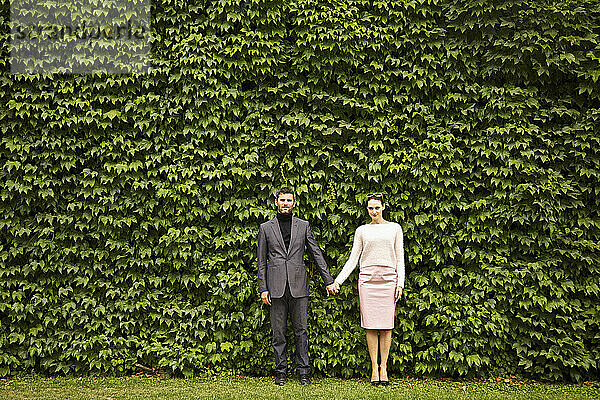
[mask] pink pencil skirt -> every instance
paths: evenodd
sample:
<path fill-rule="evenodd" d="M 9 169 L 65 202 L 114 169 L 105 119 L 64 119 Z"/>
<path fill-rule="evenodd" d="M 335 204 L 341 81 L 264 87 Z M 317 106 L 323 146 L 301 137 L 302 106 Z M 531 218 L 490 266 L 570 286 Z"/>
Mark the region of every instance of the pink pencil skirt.
<path fill-rule="evenodd" d="M 368 329 L 386 330 L 394 328 L 395 303 L 394 298 L 397 280 L 397 273 L 394 267 L 388 266 L 366 266 L 360 268 L 358 286 L 361 321 L 361 327 Z"/>

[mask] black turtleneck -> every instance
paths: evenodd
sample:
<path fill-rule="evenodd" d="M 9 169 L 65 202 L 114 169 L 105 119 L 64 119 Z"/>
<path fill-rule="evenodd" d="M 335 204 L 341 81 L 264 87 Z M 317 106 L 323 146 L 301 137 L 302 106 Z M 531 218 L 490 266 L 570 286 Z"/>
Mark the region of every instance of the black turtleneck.
<path fill-rule="evenodd" d="M 289 247 L 291 235 L 291 220 L 292 216 L 290 212 L 290 214 L 283 214 L 278 212 L 277 217 L 281 233 L 287 250 Z"/>

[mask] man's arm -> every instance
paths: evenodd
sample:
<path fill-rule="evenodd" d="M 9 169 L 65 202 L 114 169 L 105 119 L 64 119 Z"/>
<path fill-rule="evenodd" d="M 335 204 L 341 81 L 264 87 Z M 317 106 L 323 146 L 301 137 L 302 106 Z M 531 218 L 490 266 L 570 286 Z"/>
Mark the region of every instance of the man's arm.
<path fill-rule="evenodd" d="M 266 236 L 263 229 L 261 224 L 259 228 L 258 238 L 257 240 L 258 244 L 257 249 L 257 259 L 258 279 L 259 291 L 261 295 L 261 299 L 265 304 L 270 305 L 270 296 L 268 290 L 266 278 L 267 258 L 267 241 Z"/>
<path fill-rule="evenodd" d="M 315 240 L 311 229 L 309 224 L 307 222 L 306 237 L 306 242 L 308 250 L 311 256 L 317 265 L 320 274 L 326 286 L 330 287 L 334 280 L 330 273 L 322 252 Z M 329 293 L 331 289 L 327 289 Z"/>

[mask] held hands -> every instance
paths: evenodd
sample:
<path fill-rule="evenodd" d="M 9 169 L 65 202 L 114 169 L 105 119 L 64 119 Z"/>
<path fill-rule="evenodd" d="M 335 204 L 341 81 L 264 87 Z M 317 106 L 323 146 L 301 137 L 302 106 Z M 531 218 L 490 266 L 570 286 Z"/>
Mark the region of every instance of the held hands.
<path fill-rule="evenodd" d="M 338 294 L 340 289 L 340 285 L 336 282 L 334 281 L 333 283 L 325 287 L 328 294 L 334 295 Z"/>
<path fill-rule="evenodd" d="M 394 301 L 395 303 L 399 300 L 402 295 L 403 289 L 401 286 L 397 286 L 395 292 L 394 297 Z"/>
<path fill-rule="evenodd" d="M 335 282 L 325 287 L 328 294 L 335 295 L 339 292 L 340 288 L 340 285 L 336 282 Z M 271 300 L 269 291 L 265 291 L 261 292 L 261 298 L 262 302 L 266 305 L 271 305 Z"/>

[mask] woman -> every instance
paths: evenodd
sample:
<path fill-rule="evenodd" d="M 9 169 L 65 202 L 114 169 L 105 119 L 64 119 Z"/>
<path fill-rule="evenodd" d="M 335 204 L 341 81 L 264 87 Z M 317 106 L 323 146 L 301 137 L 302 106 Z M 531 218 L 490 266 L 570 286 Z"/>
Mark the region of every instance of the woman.
<path fill-rule="evenodd" d="M 371 223 L 360 226 L 356 230 L 351 255 L 334 282 L 336 292 L 352 272 L 360 260 L 360 269 L 358 286 L 361 321 L 361 325 L 366 331 L 366 338 L 372 366 L 371 383 L 375 385 L 385 385 L 389 383 L 387 372 L 387 362 L 391 341 L 391 333 L 394 326 L 395 304 L 402 294 L 405 274 L 403 244 L 403 231 L 399 224 L 386 221 L 382 215 L 385 205 L 383 194 L 379 193 L 369 193 L 367 197 L 367 210 L 371 218 Z M 381 361 L 378 366 L 378 352 Z"/>

